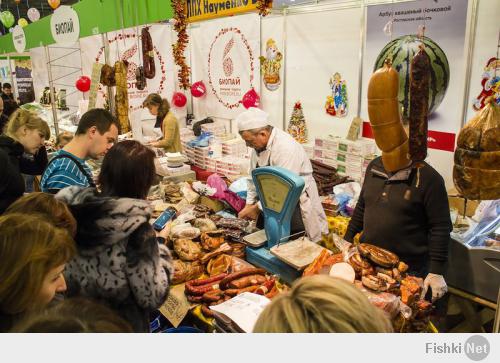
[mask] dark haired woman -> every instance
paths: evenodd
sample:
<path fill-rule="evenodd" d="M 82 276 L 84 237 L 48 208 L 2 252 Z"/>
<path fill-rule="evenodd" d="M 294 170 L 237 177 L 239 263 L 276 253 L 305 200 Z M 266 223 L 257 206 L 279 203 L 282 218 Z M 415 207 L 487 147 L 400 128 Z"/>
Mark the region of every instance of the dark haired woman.
<path fill-rule="evenodd" d="M 166 248 L 162 250 L 162 257 L 155 233 L 149 222 L 152 211 L 145 198 L 155 178 L 154 153 L 149 149 L 136 141 L 129 140 L 118 143 L 111 148 L 104 158 L 99 179 L 101 194 L 94 188 L 83 189 L 73 186 L 62 190 L 55 196 L 68 204 L 78 224 L 76 237 L 77 255 L 67 266 L 65 276 L 67 280 L 69 297 L 79 295 L 95 299 L 108 305 L 130 323 L 135 332 L 149 332 L 149 313 L 162 305 L 167 297 L 171 270 L 171 258 Z"/>
<path fill-rule="evenodd" d="M 175 115 L 170 110 L 170 105 L 167 99 L 162 99 L 160 95 L 152 93 L 148 96 L 143 103 L 143 107 L 148 108 L 149 112 L 157 118 L 155 127 L 160 127 L 163 133 L 163 137 L 161 140 L 151 143 L 151 146 L 162 148 L 167 152 L 173 153 L 177 152 L 181 152 L 181 145 L 179 125 Z"/>

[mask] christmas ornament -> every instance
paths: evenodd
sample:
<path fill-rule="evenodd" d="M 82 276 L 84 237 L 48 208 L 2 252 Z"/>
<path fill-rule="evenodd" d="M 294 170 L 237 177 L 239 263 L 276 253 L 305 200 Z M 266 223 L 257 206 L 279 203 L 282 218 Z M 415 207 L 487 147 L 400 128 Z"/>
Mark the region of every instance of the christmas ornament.
<path fill-rule="evenodd" d="M 18 21 L 18 25 L 22 27 L 26 27 L 28 25 L 28 21 L 24 18 L 20 18 Z"/>
<path fill-rule="evenodd" d="M 260 98 L 256 91 L 253 88 L 245 94 L 240 102 L 241 102 L 246 109 L 250 108 L 251 107 L 259 107 L 260 102 Z"/>
<path fill-rule="evenodd" d="M 325 108 L 327 113 L 333 116 L 342 117 L 346 117 L 348 110 L 348 104 L 346 83 L 344 79 L 342 81 L 340 73 L 336 72 L 332 77 L 329 82 L 332 91 L 331 95 L 327 96 L 327 100 L 325 104 Z"/>
<path fill-rule="evenodd" d="M 297 101 L 294 106 L 294 109 L 292 113 L 290 121 L 288 126 L 287 131 L 296 141 L 302 144 L 308 142 L 307 135 L 307 127 L 302 108 L 300 101 Z"/>
<path fill-rule="evenodd" d="M 191 93 L 193 97 L 198 98 L 199 98 L 205 95 L 206 93 L 206 87 L 203 82 L 204 81 L 200 81 L 193 83 L 193 85 L 191 87 Z"/>
<path fill-rule="evenodd" d="M 487 97 L 493 96 L 494 99 L 497 105 L 500 105 L 500 59 L 493 57 L 488 60 L 488 62 L 484 68 L 484 72 L 481 77 L 481 83 L 482 89 L 480 93 L 476 98 L 473 103 L 473 110 L 478 111 L 485 107 Z"/>
<path fill-rule="evenodd" d="M 48 3 L 53 10 L 54 8 L 54 10 L 58 8 L 60 4 L 60 0 L 48 0 Z"/>
<path fill-rule="evenodd" d="M 76 81 L 75 85 L 78 90 L 82 92 L 86 92 L 89 91 L 91 84 L 91 79 L 88 77 L 86 76 L 82 76 Z"/>
<path fill-rule="evenodd" d="M 185 106 L 187 102 L 187 98 L 186 97 L 183 93 L 179 92 L 175 92 L 172 98 L 172 103 L 177 107 L 181 108 Z"/>
<path fill-rule="evenodd" d="M 38 21 L 40 18 L 40 12 L 35 8 L 29 8 L 27 12 L 28 19 L 32 22 Z"/>
<path fill-rule="evenodd" d="M 281 61 L 283 57 L 281 51 L 280 53 L 278 49 L 276 43 L 273 39 L 269 39 L 266 44 L 266 57 L 260 55 L 261 71 L 263 74 L 263 78 L 264 84 L 267 89 L 271 91 L 277 90 L 281 82 L 280 75 Z"/>
<path fill-rule="evenodd" d="M 0 13 L 0 20 L 2 23 L 6 28 L 10 28 L 14 25 L 15 21 L 14 15 L 9 11 L 7 10 Z"/>
<path fill-rule="evenodd" d="M 174 22 L 173 26 L 177 33 L 177 42 L 172 45 L 175 64 L 179 66 L 178 75 L 179 84 L 182 89 L 186 90 L 190 87 L 189 80 L 190 68 L 186 63 L 186 59 L 184 53 L 190 38 L 186 30 L 187 26 L 186 21 L 186 2 L 181 0 L 173 0 L 171 1 L 174 12 Z"/>

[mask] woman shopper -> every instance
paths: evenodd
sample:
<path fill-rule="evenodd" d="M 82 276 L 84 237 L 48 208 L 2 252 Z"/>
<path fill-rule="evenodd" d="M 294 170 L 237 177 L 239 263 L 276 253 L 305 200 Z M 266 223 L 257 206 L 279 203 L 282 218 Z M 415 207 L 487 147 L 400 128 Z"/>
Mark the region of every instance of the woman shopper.
<path fill-rule="evenodd" d="M 44 145 L 44 141 L 50 139 L 50 130 L 47 123 L 34 114 L 25 110 L 19 109 L 12 114 L 4 131 L 4 135 L 0 135 L 0 170 L 3 170 L 0 174 L 0 214 L 4 212 L 7 207 L 25 192 L 25 182 L 22 174 L 34 175 L 38 175 L 42 174 L 48 162 L 47 155 Z"/>
<path fill-rule="evenodd" d="M 44 309 L 53 299 L 55 294 L 67 290 L 63 273 L 65 265 L 72 257 L 75 251 L 75 246 L 73 241 L 66 230 L 54 227 L 41 216 L 14 213 L 0 216 L 0 332 L 9 331 L 13 325 L 29 314 Z"/>
<path fill-rule="evenodd" d="M 357 332 L 362 333 L 391 332 L 392 328 L 389 321 L 381 310 L 372 305 L 360 290 L 350 283 L 324 275 L 316 275 L 298 280 L 293 286 L 291 290 L 277 297 L 265 308 L 255 325 L 254 332 L 259 333 L 352 333 Z"/>
<path fill-rule="evenodd" d="M 149 313 L 158 308 L 164 303 L 168 292 L 171 269 L 171 257 L 166 248 L 161 250 L 164 256 L 160 256 L 160 248 L 154 231 L 149 222 L 152 211 L 146 199 L 149 190 L 155 179 L 154 154 L 151 150 L 136 141 L 129 140 L 121 142 L 112 147 L 104 158 L 99 178 L 100 192 L 93 188 L 84 189 L 74 186 L 62 190 L 55 196 L 68 204 L 78 224 L 78 230 L 76 235 L 77 255 L 68 265 L 65 274 L 68 285 L 68 296 L 82 295 L 105 303 L 131 324 L 134 332 L 149 332 Z"/>
<path fill-rule="evenodd" d="M 156 116 L 156 122 L 155 127 L 160 127 L 163 133 L 163 138 L 158 141 L 150 143 L 150 145 L 155 147 L 162 148 L 167 152 L 171 153 L 180 152 L 182 151 L 180 136 L 180 130 L 178 121 L 170 109 L 170 105 L 167 99 L 162 99 L 160 95 L 154 93 L 147 96 L 147 97 L 143 103 L 143 107 L 148 108 L 149 112 L 154 116 Z"/>
<path fill-rule="evenodd" d="M 30 333 L 132 333 L 132 327 L 112 310 L 106 306 L 85 298 L 74 298 L 67 299 L 37 314 L 31 316 L 15 326 L 11 332 Z"/>
<path fill-rule="evenodd" d="M 53 226 L 64 229 L 74 238 L 77 228 L 76 221 L 72 215 L 67 205 L 63 202 L 55 198 L 55 196 L 51 194 L 39 192 L 34 192 L 29 194 L 24 195 L 9 206 L 5 213 L 7 214 L 14 213 L 19 213 L 40 215 L 52 224 Z"/>

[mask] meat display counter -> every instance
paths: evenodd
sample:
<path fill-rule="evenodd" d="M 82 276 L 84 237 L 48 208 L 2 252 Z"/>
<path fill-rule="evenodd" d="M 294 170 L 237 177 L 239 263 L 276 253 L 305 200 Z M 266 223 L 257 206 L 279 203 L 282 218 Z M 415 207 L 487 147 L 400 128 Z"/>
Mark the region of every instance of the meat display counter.
<path fill-rule="evenodd" d="M 500 215 L 481 221 L 472 231 L 461 238 L 455 234 L 451 240 L 449 251 L 449 261 L 446 280 L 450 286 L 455 287 L 492 302 L 496 302 L 499 294 L 500 284 Z"/>

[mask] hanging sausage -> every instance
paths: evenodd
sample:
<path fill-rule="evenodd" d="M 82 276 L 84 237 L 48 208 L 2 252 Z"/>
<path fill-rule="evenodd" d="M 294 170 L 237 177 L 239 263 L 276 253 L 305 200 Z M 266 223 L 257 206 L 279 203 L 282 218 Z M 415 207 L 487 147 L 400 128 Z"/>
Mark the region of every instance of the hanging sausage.
<path fill-rule="evenodd" d="M 144 27 L 141 32 L 142 44 L 143 60 L 144 74 L 147 79 L 154 79 L 155 75 L 154 47 L 153 46 L 152 38 L 149 32 L 149 27 Z"/>
<path fill-rule="evenodd" d="M 431 69 L 430 59 L 422 44 L 419 50 L 412 60 L 410 67 L 410 101 L 409 124 L 409 147 L 410 157 L 413 162 L 422 161 L 426 158 L 427 154 L 428 109 L 428 105 L 430 81 Z"/>
<path fill-rule="evenodd" d="M 122 134 L 126 133 L 130 131 L 130 124 L 128 115 L 129 107 L 128 95 L 127 72 L 127 65 L 122 61 L 116 62 L 114 67 L 115 71 L 116 89 L 115 99 L 116 105 L 116 115 L 119 121 L 121 129 Z"/>
<path fill-rule="evenodd" d="M 403 126 L 400 118 L 398 98 L 399 82 L 399 77 L 398 73 L 392 66 L 390 60 L 386 60 L 383 67 L 374 72 L 370 79 L 368 87 L 368 109 L 369 119 L 377 146 L 382 150 L 382 161 L 386 171 L 393 172 L 408 167 L 411 163 L 409 156 L 409 147 L 408 138 Z"/>

